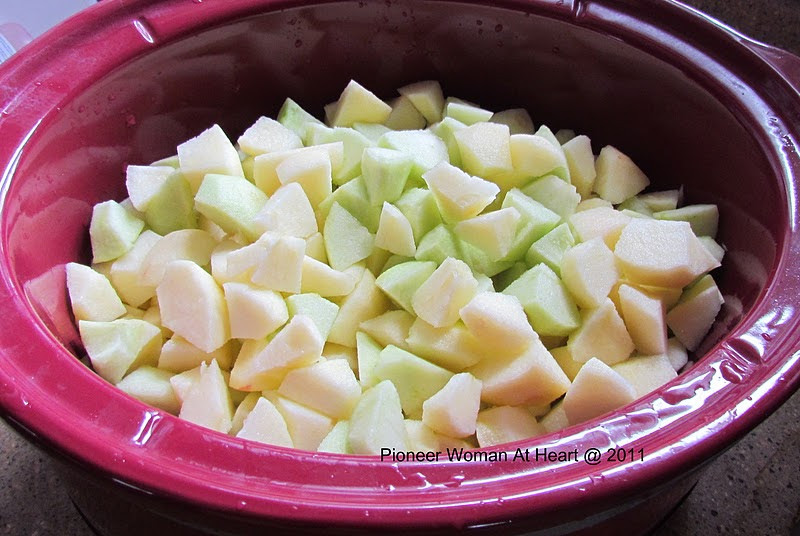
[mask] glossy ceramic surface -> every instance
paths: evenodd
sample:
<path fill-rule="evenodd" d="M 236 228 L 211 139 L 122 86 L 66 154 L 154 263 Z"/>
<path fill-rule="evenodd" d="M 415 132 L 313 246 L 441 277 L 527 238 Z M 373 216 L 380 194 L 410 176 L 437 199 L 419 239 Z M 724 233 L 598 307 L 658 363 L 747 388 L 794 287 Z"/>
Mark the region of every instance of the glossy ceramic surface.
<path fill-rule="evenodd" d="M 41 37 L 0 68 L 0 168 L 2 172 L 0 287 L 0 407 L 5 418 L 80 471 L 73 477 L 101 495 L 108 493 L 182 523 L 244 533 L 263 525 L 330 532 L 391 527 L 404 532 L 473 527 L 475 532 L 574 531 L 624 518 L 630 531 L 646 531 L 688 490 L 697 469 L 775 410 L 800 384 L 796 300 L 800 284 L 793 266 L 798 256 L 797 209 L 800 59 L 752 42 L 671 1 L 505 1 L 489 3 L 448 1 L 316 2 L 253 0 L 105 0 Z M 273 115 L 287 95 L 318 114 L 352 77 L 386 98 L 402 84 L 426 78 L 440 79 L 446 92 L 496 108 L 525 106 L 537 122 L 589 134 L 596 151 L 608 142 L 626 150 L 660 189 L 684 185 L 688 200 L 719 203 L 722 215 L 719 238 L 729 250 L 718 279 L 727 303 L 697 365 L 657 392 L 609 416 L 554 434 L 508 446 L 530 451 L 530 461 L 403 463 L 308 453 L 237 440 L 193 426 L 122 395 L 75 359 L 80 352 L 65 293 L 63 263 L 89 259 L 87 226 L 93 202 L 124 196 L 124 168 L 127 163 L 146 163 L 173 153 L 175 145 L 216 121 L 234 138 L 260 114 Z M 644 461 L 587 463 L 534 461 L 535 448 L 578 453 L 621 447 L 643 453 Z"/>

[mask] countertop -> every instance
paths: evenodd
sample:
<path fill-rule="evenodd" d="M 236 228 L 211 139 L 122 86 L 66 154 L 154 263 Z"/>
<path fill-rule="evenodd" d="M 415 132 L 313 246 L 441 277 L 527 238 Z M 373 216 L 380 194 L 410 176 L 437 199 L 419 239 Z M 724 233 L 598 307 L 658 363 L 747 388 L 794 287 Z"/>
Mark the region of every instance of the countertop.
<path fill-rule="evenodd" d="M 713 462 L 692 492 L 654 534 L 660 536 L 727 534 L 800 536 L 800 393 L 797 393 L 775 413 L 737 444 Z M 93 534 L 72 504 L 51 461 L 40 451 L 32 447 L 0 420 L 0 535 L 29 536 L 85 536 Z M 746 35 L 800 54 L 800 0 L 685 0 L 691 5 L 723 21 Z"/>

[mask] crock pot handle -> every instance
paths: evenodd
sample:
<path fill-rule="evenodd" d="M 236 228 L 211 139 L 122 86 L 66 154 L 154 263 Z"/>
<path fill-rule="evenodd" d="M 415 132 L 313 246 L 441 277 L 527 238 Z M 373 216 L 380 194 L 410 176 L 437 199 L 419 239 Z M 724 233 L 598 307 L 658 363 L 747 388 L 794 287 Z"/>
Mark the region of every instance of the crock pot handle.
<path fill-rule="evenodd" d="M 800 93 L 800 57 L 778 47 L 767 45 L 751 39 L 743 38 L 742 43 L 752 50 L 775 68 L 789 84 L 793 86 L 798 93 Z"/>

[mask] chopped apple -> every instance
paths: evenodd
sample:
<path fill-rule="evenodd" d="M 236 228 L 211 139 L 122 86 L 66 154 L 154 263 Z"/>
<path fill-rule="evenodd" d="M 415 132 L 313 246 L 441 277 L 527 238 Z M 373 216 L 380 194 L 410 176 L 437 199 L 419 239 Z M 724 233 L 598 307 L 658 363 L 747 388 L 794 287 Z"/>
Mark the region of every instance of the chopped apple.
<path fill-rule="evenodd" d="M 233 234 L 241 233 L 250 240 L 256 240 L 261 234 L 262 230 L 254 224 L 254 219 L 267 201 L 267 195 L 243 177 L 229 176 L 217 174 L 207 174 L 203 179 L 194 198 L 197 211 L 204 215 L 222 228 L 226 233 Z"/>
<path fill-rule="evenodd" d="M 521 407 L 507 406 L 498 406 L 481 411 L 477 416 L 476 433 L 479 446 L 483 448 L 530 438 L 542 435 L 546 432 L 544 428 L 529 411 Z"/>
<path fill-rule="evenodd" d="M 514 188 L 507 193 L 502 204 L 502 208 L 513 207 L 520 213 L 521 217 L 515 238 L 510 251 L 504 260 L 517 261 L 523 258 L 533 243 L 550 231 L 560 222 L 560 216 L 543 205 L 527 196 L 518 189 Z"/>
<path fill-rule="evenodd" d="M 276 408 L 284 419 L 294 448 L 312 451 L 316 451 L 322 441 L 330 432 L 334 425 L 333 419 L 315 410 L 281 396 L 275 396 L 273 402 Z"/>
<path fill-rule="evenodd" d="M 200 377 L 198 382 L 192 386 L 183 401 L 179 415 L 180 418 L 222 433 L 227 433 L 231 427 L 233 415 L 233 405 L 228 387 L 222 373 L 216 361 L 212 360 L 210 365 L 201 364 L 200 369 Z"/>
<path fill-rule="evenodd" d="M 459 310 L 463 307 L 473 298 L 477 291 L 478 283 L 468 266 L 464 262 L 449 256 L 419 287 L 413 295 L 411 301 L 414 312 L 421 318 L 435 327 L 444 327 L 455 324 L 459 317 Z"/>
<path fill-rule="evenodd" d="M 602 238 L 608 247 L 613 250 L 621 234 L 631 220 L 631 217 L 616 210 L 609 206 L 600 206 L 578 211 L 569 218 L 569 223 L 577 240 L 581 242 L 585 242 L 597 237 Z"/>
<path fill-rule="evenodd" d="M 465 306 L 459 310 L 460 316 L 471 333 L 485 346 L 494 351 L 515 354 L 522 352 L 538 337 L 531 326 L 519 301 L 515 296 L 493 292 L 483 292 L 478 294 Z"/>
<path fill-rule="evenodd" d="M 455 166 L 462 167 L 461 152 L 454 134 L 457 131 L 468 127 L 465 124 L 451 117 L 445 117 L 440 121 L 430 126 L 428 130 L 433 133 L 445 142 L 449 158 L 450 163 Z"/>
<path fill-rule="evenodd" d="M 281 185 L 284 185 L 295 182 L 301 185 L 311 205 L 315 207 L 332 193 L 332 166 L 329 152 L 321 149 L 311 151 L 299 152 L 284 159 L 275 168 L 275 172 Z"/>
<path fill-rule="evenodd" d="M 316 260 L 327 264 L 327 254 L 325 250 L 323 235 L 319 232 L 316 232 L 306 238 L 306 255 Z"/>
<path fill-rule="evenodd" d="M 392 111 L 385 122 L 386 127 L 392 130 L 410 130 L 421 129 L 425 127 L 427 123 L 425 118 L 414 105 L 408 97 L 402 95 L 394 99 L 389 103 L 392 109 Z"/>
<path fill-rule="evenodd" d="M 529 249 L 525 256 L 525 260 L 529 266 L 535 266 L 536 264 L 543 263 L 553 270 L 561 278 L 561 266 L 564 253 L 575 245 L 575 240 L 567 223 L 562 223 L 534 242 Z"/>
<path fill-rule="evenodd" d="M 611 411 L 615 410 L 633 401 L 636 397 L 636 393 L 632 385 L 604 362 L 596 358 L 590 358 L 581 368 L 567 391 L 563 401 L 563 409 L 569 423 L 573 425 L 587 421 Z"/>
<path fill-rule="evenodd" d="M 374 455 L 380 455 L 382 449 L 392 449 L 404 452 L 407 448 L 408 442 L 400 400 L 397 390 L 391 381 L 383 380 L 363 393 L 352 413 L 347 439 L 350 450 L 355 454 Z"/>
<path fill-rule="evenodd" d="M 425 235 L 418 241 L 415 257 L 418 261 L 424 261 L 433 262 L 439 264 L 443 263 L 448 257 L 459 258 L 463 257 L 463 246 L 468 244 L 461 242 L 448 225 L 440 224 Z"/>
<path fill-rule="evenodd" d="M 338 314 L 339 306 L 315 293 L 305 293 L 301 294 L 295 294 L 287 297 L 286 301 L 288 308 L 289 318 L 299 315 L 304 315 L 310 318 L 316 326 L 323 340 L 327 339 L 334 322 Z"/>
<path fill-rule="evenodd" d="M 519 276 L 516 280 L 503 290 L 504 294 L 515 296 L 522 305 L 534 330 L 541 336 L 567 336 L 580 326 L 580 317 L 574 301 L 569 292 L 559 277 L 546 264 L 539 264 Z"/>
<path fill-rule="evenodd" d="M 252 282 L 265 288 L 280 292 L 297 293 L 301 291 L 302 273 L 303 262 L 305 258 L 305 241 L 300 238 L 283 235 L 279 236 L 266 233 L 253 245 L 260 247 L 260 253 L 257 257 L 257 262 L 251 277 Z"/>
<path fill-rule="evenodd" d="M 194 192 L 190 184 L 180 172 L 167 176 L 156 192 L 154 192 L 147 204 L 144 214 L 144 220 L 149 228 L 162 235 L 178 230 L 198 227 L 199 219 L 194 202 Z"/>
<path fill-rule="evenodd" d="M 236 436 L 243 427 L 244 421 L 260 399 L 262 398 L 262 394 L 258 392 L 250 392 L 243 398 L 241 402 L 237 405 L 233 415 L 231 427 L 229 431 L 229 434 Z"/>
<path fill-rule="evenodd" d="M 426 360 L 412 353 L 390 345 L 383 349 L 372 372 L 379 381 L 390 380 L 398 391 L 404 415 L 409 418 L 418 418 L 422 416 L 423 403 L 445 385 L 453 375 L 453 373 Z"/>
<path fill-rule="evenodd" d="M 681 203 L 683 199 L 683 190 L 682 187 L 678 189 L 669 190 L 640 194 L 637 196 L 653 213 L 663 211 L 676 209 Z"/>
<path fill-rule="evenodd" d="M 325 221 L 323 232 L 327 256 L 331 267 L 337 270 L 343 270 L 368 257 L 373 250 L 375 237 L 349 212 L 338 203 L 334 203 Z"/>
<path fill-rule="evenodd" d="M 717 233 L 719 217 L 718 207 L 714 204 L 694 204 L 675 209 L 656 212 L 653 215 L 654 218 L 663 220 L 684 221 L 689 223 L 695 235 L 699 237 L 709 237 L 713 239 Z"/>
<path fill-rule="evenodd" d="M 666 354 L 672 365 L 674 370 L 679 371 L 688 363 L 688 355 L 687 350 L 677 338 L 673 337 L 667 340 L 667 350 Z"/>
<path fill-rule="evenodd" d="M 227 309 L 223 292 L 211 275 L 193 262 L 185 260 L 179 260 L 168 263 L 163 277 L 157 288 L 157 294 L 163 325 L 184 338 L 205 352 L 210 352 L 222 346 L 230 337 Z"/>
<path fill-rule="evenodd" d="M 340 95 L 332 121 L 333 126 L 351 127 L 355 122 L 374 123 L 384 123 L 390 116 L 392 108 L 373 93 L 365 88 L 355 81 L 351 80 Z"/>
<path fill-rule="evenodd" d="M 244 343 L 232 369 L 230 384 L 232 388 L 244 391 L 256 391 L 277 388 L 276 379 L 280 380 L 289 369 L 308 365 L 318 360 L 322 353 L 324 341 L 312 319 L 303 315 L 295 315 L 272 339 L 256 340 L 249 340 Z"/>
<path fill-rule="evenodd" d="M 441 214 L 446 221 L 455 222 L 476 216 L 493 201 L 500 189 L 494 184 L 475 176 L 471 176 L 460 169 L 444 161 L 425 173 L 423 177 L 434 195 Z"/>
<path fill-rule="evenodd" d="M 216 360 L 219 367 L 224 370 L 231 370 L 238 348 L 236 341 L 229 341 L 211 352 L 206 352 L 198 348 L 179 335 L 174 335 L 162 345 L 158 361 L 158 368 L 177 373 L 183 372 L 197 367 L 202 363 L 210 364 L 211 360 Z"/>
<path fill-rule="evenodd" d="M 125 314 L 127 310 L 107 277 L 87 266 L 70 261 L 65 267 L 67 288 L 72 310 L 76 320 L 111 321 Z"/>
<path fill-rule="evenodd" d="M 467 437 L 475 433 L 477 416 L 480 408 L 482 383 L 469 373 L 464 372 L 452 376 L 442 388 L 426 400 L 422 406 L 422 422 L 437 433 L 457 438 Z"/>
<path fill-rule="evenodd" d="M 709 331 L 724 302 L 723 298 L 712 276 L 707 275 L 685 290 L 679 302 L 667 313 L 666 320 L 668 326 L 682 344 L 690 351 L 696 350 L 705 336 Z"/>
<path fill-rule="evenodd" d="M 635 347 L 622 319 L 617 312 L 613 302 L 608 298 L 598 307 L 581 311 L 581 326 L 569 336 L 568 346 L 573 358 L 581 363 L 593 358 L 597 358 L 609 365 L 623 361 L 631 355 Z"/>
<path fill-rule="evenodd" d="M 78 324 L 82 342 L 91 362 L 93 368 L 101 377 L 114 384 L 118 383 L 128 371 L 144 365 L 155 366 L 162 341 L 160 329 L 144 321 L 136 319 L 118 319 L 106 322 L 80 320 Z"/>
<path fill-rule="evenodd" d="M 397 201 L 395 205 L 406 217 L 411 225 L 414 235 L 415 243 L 419 244 L 422 237 L 442 223 L 441 215 L 437 206 L 435 197 L 431 191 L 423 188 L 413 188 L 406 191 Z"/>
<path fill-rule="evenodd" d="M 450 97 L 447 97 L 445 104 L 444 113 L 445 117 L 450 117 L 468 126 L 481 122 L 488 122 L 494 114 L 490 111 L 473 104 Z"/>
<path fill-rule="evenodd" d="M 93 257 L 92 262 L 99 263 L 113 260 L 122 256 L 131 249 L 144 227 L 144 222 L 115 201 L 106 201 L 94 205 L 89 230 Z"/>
<path fill-rule="evenodd" d="M 621 285 L 618 292 L 622 315 L 627 329 L 639 353 L 645 355 L 666 353 L 667 348 L 667 331 L 665 317 L 665 309 L 662 301 L 628 285 Z"/>
<path fill-rule="evenodd" d="M 645 396 L 675 378 L 677 374 L 666 354 L 634 357 L 612 366 L 613 370 L 628 381 L 633 388 L 637 398 Z"/>
<path fill-rule="evenodd" d="M 430 125 L 441 120 L 444 108 L 444 96 L 439 82 L 432 80 L 428 80 L 409 84 L 398 89 L 399 93 L 409 99 Z"/>
<path fill-rule="evenodd" d="M 591 195 L 596 177 L 595 159 L 591 147 L 591 141 L 586 135 L 579 135 L 564 143 L 562 146 L 569 170 L 572 184 L 576 187 L 577 191 L 584 200 Z"/>
<path fill-rule="evenodd" d="M 450 326 L 439 328 L 432 326 L 420 318 L 416 318 L 410 328 L 406 342 L 409 350 L 417 355 L 451 371 L 461 371 L 479 362 L 487 353 L 485 346 L 472 334 L 462 322 L 458 322 Z"/>
<path fill-rule="evenodd" d="M 170 371 L 162 370 L 152 366 L 143 366 L 134 370 L 115 385 L 124 392 L 145 403 L 176 415 L 179 413 L 181 405 L 174 393 L 170 380 L 173 375 Z"/>
<path fill-rule="evenodd" d="M 406 154 L 400 151 L 379 147 L 369 147 L 363 150 L 361 161 L 361 171 L 370 204 L 374 206 L 379 206 L 386 202 L 393 203 L 402 195 L 413 165 L 413 160 Z"/>
<path fill-rule="evenodd" d="M 302 186 L 295 182 L 290 182 L 277 189 L 252 219 L 253 225 L 259 233 L 270 232 L 281 235 L 286 235 L 303 238 L 307 238 L 318 232 L 317 223 L 313 208 Z"/>
<path fill-rule="evenodd" d="M 409 257 L 413 257 L 416 252 L 416 246 L 414 240 L 413 230 L 408 220 L 399 209 L 387 202 L 384 201 L 379 226 L 375 238 L 374 245 L 395 254 Z"/>
<path fill-rule="evenodd" d="M 453 133 L 459 148 L 461 156 L 461 164 L 466 173 L 483 177 L 489 177 L 514 170 L 512 159 L 510 131 L 508 125 L 486 122 L 479 122 Z"/>
<path fill-rule="evenodd" d="M 377 286 L 395 303 L 410 313 L 415 313 L 412 303 L 412 298 L 420 287 L 434 272 L 437 268 L 436 263 L 429 261 L 410 261 L 395 265 L 382 273 L 376 280 Z"/>
<path fill-rule="evenodd" d="M 383 346 L 366 333 L 359 331 L 356 335 L 357 367 L 360 386 L 365 389 L 376 385 L 379 381 L 374 373 L 374 369 L 379 359 Z"/>
<path fill-rule="evenodd" d="M 296 102 L 290 98 L 287 98 L 282 105 L 277 115 L 278 122 L 292 131 L 301 138 L 305 137 L 306 125 L 310 123 L 322 124 L 319 120 L 305 110 Z"/>
<path fill-rule="evenodd" d="M 620 203 L 644 190 L 650 183 L 649 179 L 635 163 L 626 155 L 614 147 L 609 145 L 602 148 L 595 164 L 597 175 L 592 189 L 602 198 L 614 204 Z"/>
<path fill-rule="evenodd" d="M 346 454 L 350 453 L 348 442 L 349 428 L 349 421 L 345 420 L 336 423 L 328 434 L 322 440 L 317 448 L 317 452 L 324 452 L 340 454 Z"/>
<path fill-rule="evenodd" d="M 352 292 L 345 297 L 340 304 L 339 311 L 327 341 L 352 347 L 356 347 L 356 334 L 362 322 L 375 317 L 385 312 L 389 307 L 388 300 L 375 283 L 375 278 L 369 270 L 363 270 L 361 278 Z"/>
<path fill-rule="evenodd" d="M 664 287 L 684 287 L 702 273 L 719 265 L 706 251 L 691 230 L 690 226 L 687 222 L 647 219 L 632 219 L 623 229 L 614 251 L 625 276 L 632 281 L 640 284 Z M 708 255 L 698 260 L 698 255 Z"/>
<path fill-rule="evenodd" d="M 155 285 L 142 284 L 140 275 L 144 269 L 147 256 L 151 249 L 162 237 L 150 230 L 144 230 L 139 236 L 130 250 L 111 264 L 109 275 L 110 279 L 120 298 L 126 303 L 135 307 L 142 305 L 155 295 Z"/>
<path fill-rule="evenodd" d="M 344 156 L 344 143 L 338 140 L 313 146 L 272 153 L 266 153 L 255 157 L 253 164 L 253 176 L 254 184 L 268 195 L 272 195 L 282 184 L 277 173 L 277 167 L 286 160 L 301 154 L 310 157 L 313 161 L 322 162 L 320 165 L 325 169 L 325 163 L 317 153 L 323 151 L 327 153 L 330 162 L 331 172 L 338 171 L 343 166 Z M 287 177 L 287 170 L 284 168 L 284 176 Z"/>
<path fill-rule="evenodd" d="M 340 359 L 334 359 L 320 362 L 314 364 L 289 371 L 284 378 L 278 390 L 279 394 L 318 411 L 335 419 L 348 419 L 361 395 L 361 387 L 347 361 Z"/>
<path fill-rule="evenodd" d="M 382 346 L 386 346 L 391 344 L 407 350 L 406 338 L 408 337 L 410 329 L 415 320 L 413 315 L 404 310 L 391 310 L 371 319 L 364 321 L 360 324 L 359 329 L 374 339 Z"/>
<path fill-rule="evenodd" d="M 167 266 L 174 261 L 183 260 L 192 262 L 201 267 L 209 264 L 211 255 L 217 244 L 216 240 L 207 232 L 197 229 L 182 229 L 170 233 L 162 237 L 151 246 L 142 262 L 142 267 L 139 277 L 140 285 L 155 287 L 159 285 L 165 275 Z"/>
<path fill-rule="evenodd" d="M 521 184 L 528 182 L 531 178 L 542 177 L 551 173 L 555 173 L 560 169 L 566 168 L 567 164 L 560 146 L 556 146 L 541 136 L 529 134 L 517 134 L 510 137 L 510 147 L 514 173 L 522 179 Z M 509 186 L 518 186 L 514 184 Z"/>
<path fill-rule="evenodd" d="M 512 246 L 521 216 L 513 206 L 479 215 L 459 222 L 454 227 L 455 234 L 462 240 L 470 243 L 485 252 L 491 260 L 498 260 L 507 256 Z"/>
<path fill-rule="evenodd" d="M 248 155 L 253 156 L 265 153 L 282 151 L 299 148 L 303 146 L 301 138 L 294 132 L 279 122 L 269 118 L 262 116 L 239 137 L 237 141 L 242 151 Z"/>
<path fill-rule="evenodd" d="M 571 381 L 574 381 L 576 375 L 584 363 L 573 359 L 569 346 L 560 346 L 550 350 L 551 354 L 564 372 Z"/>
<path fill-rule="evenodd" d="M 520 108 L 513 108 L 494 113 L 491 117 L 490 121 L 496 123 L 508 125 L 511 135 L 520 134 L 533 134 L 534 130 L 533 122 L 527 110 Z"/>
<path fill-rule="evenodd" d="M 467 371 L 483 382 L 482 400 L 487 403 L 497 405 L 509 405 L 513 406 L 547 404 L 558 398 L 566 392 L 571 382 L 539 339 L 535 339 L 522 354 L 514 355 L 499 355 L 484 359 Z"/>
<path fill-rule="evenodd" d="M 408 448 L 413 451 L 424 452 L 436 452 L 441 449 L 438 435 L 421 420 L 407 419 L 404 421 L 408 443 Z"/>
<path fill-rule="evenodd" d="M 225 299 L 229 316 L 231 338 L 258 339 L 268 336 L 288 321 L 289 315 L 285 300 L 278 292 L 254 287 L 244 283 L 230 282 L 223 285 Z"/>
<path fill-rule="evenodd" d="M 141 212 L 145 212 L 150 201 L 157 193 L 169 176 L 178 173 L 176 169 L 170 166 L 152 166 L 130 165 L 126 169 L 126 188 L 131 202 L 137 211 Z"/>
<path fill-rule="evenodd" d="M 262 443 L 290 448 L 294 446 L 285 419 L 271 401 L 266 398 L 258 396 L 256 404 L 244 419 L 241 429 L 236 433 L 236 437 L 257 441 Z"/>
<path fill-rule="evenodd" d="M 562 219 L 567 220 L 575 211 L 577 206 L 581 199 L 580 195 L 576 192 L 576 187 L 566 182 L 557 176 L 553 175 L 547 175 L 534 180 L 520 190 L 526 195 L 542 204 L 559 215 Z"/>
<path fill-rule="evenodd" d="M 567 428 L 570 424 L 563 407 L 563 399 L 552 406 L 551 410 L 538 421 L 547 433 L 552 433 Z"/>
<path fill-rule="evenodd" d="M 304 293 L 315 293 L 325 297 L 342 296 L 348 295 L 355 287 L 359 279 L 360 271 L 354 271 L 355 265 L 344 271 L 335 270 L 326 264 L 310 257 L 305 255 L 302 262 L 302 270 L 300 291 Z"/>
<path fill-rule="evenodd" d="M 566 251 L 562 257 L 561 276 L 564 283 L 574 298 L 577 305 L 583 308 L 591 308 L 598 307 L 608 296 L 612 288 L 619 278 L 619 274 L 616 268 L 616 261 L 613 253 L 599 237 L 577 245 Z"/>
<path fill-rule="evenodd" d="M 181 172 L 188 181 L 193 193 L 197 191 L 204 176 L 209 173 L 216 173 L 243 177 L 244 175 L 239 155 L 221 127 L 215 124 L 192 139 L 178 145 L 177 151 Z"/>

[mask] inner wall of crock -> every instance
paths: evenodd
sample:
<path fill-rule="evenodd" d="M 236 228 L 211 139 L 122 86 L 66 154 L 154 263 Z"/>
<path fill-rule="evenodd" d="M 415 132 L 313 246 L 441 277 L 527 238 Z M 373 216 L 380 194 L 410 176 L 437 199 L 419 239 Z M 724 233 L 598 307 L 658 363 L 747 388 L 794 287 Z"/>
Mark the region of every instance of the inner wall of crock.
<path fill-rule="evenodd" d="M 274 116 L 287 95 L 321 118 L 323 105 L 334 100 L 352 77 L 388 100 L 399 86 L 422 79 L 438 78 L 447 94 L 471 100 L 493 109 L 526 107 L 536 123 L 590 135 L 596 154 L 604 144 L 612 144 L 629 154 L 649 174 L 653 190 L 684 186 L 688 202 L 718 202 L 722 213 L 719 239 L 729 251 L 718 281 L 728 301 L 721 327 L 730 328 L 753 304 L 770 277 L 786 219 L 782 179 L 775 174 L 774 160 L 759 147 L 756 127 L 747 124 L 691 79 L 691 75 L 617 39 L 546 17 L 472 5 L 417 3 L 356 2 L 313 6 L 260 15 L 213 28 L 157 48 L 93 84 L 60 111 L 47 117 L 24 149 L 7 202 L 8 252 L 17 278 L 45 323 L 65 344 L 76 348 L 77 335 L 70 319 L 61 265 L 71 260 L 90 260 L 87 228 L 93 204 L 108 198 L 123 199 L 125 165 L 142 164 L 173 154 L 177 144 L 218 122 L 233 140 L 260 115 Z"/>

